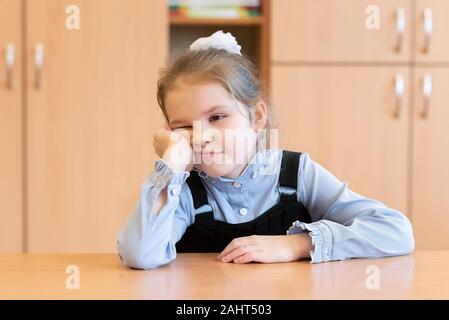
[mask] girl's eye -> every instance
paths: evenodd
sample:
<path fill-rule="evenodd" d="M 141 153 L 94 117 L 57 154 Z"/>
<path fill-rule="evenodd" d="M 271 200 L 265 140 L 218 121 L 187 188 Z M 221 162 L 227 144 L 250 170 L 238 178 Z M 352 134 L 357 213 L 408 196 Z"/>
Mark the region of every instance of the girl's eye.
<path fill-rule="evenodd" d="M 209 121 L 213 122 L 214 121 L 222 120 L 222 119 L 227 117 L 227 115 L 219 114 L 215 115 L 214 115 L 209 118 Z M 193 128 L 193 126 L 183 126 L 172 129 L 175 130 L 182 129 L 189 130 Z"/>
<path fill-rule="evenodd" d="M 225 115 L 214 115 L 210 117 L 210 121 L 215 121 L 220 120 L 226 117 Z"/>

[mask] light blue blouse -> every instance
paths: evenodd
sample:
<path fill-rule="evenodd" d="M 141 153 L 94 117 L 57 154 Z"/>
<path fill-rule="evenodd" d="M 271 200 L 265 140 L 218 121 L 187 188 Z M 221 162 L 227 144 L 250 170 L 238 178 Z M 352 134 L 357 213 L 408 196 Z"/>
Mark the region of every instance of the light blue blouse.
<path fill-rule="evenodd" d="M 208 192 L 209 205 L 204 206 L 195 211 L 191 192 L 186 182 L 189 173 L 172 171 L 163 160 L 156 161 L 155 170 L 142 185 L 140 198 L 124 228 L 119 232 L 117 242 L 119 255 L 123 264 L 140 269 L 151 269 L 168 263 L 176 257 L 175 243 L 180 239 L 189 225 L 193 223 L 195 214 L 207 211 L 212 207 L 215 219 L 231 223 L 241 223 L 251 221 L 277 203 L 280 198 L 280 193 L 296 193 L 298 200 L 307 208 L 312 219 L 312 223 L 295 222 L 285 234 L 292 234 L 308 231 L 315 248 L 310 253 L 312 263 L 353 258 L 372 258 L 408 254 L 414 250 L 414 239 L 411 225 L 406 216 L 376 200 L 365 197 L 349 189 L 347 182 L 342 182 L 320 165 L 312 160 L 308 153 L 303 153 L 300 158 L 297 190 L 277 186 L 282 154 L 282 149 L 259 151 L 246 167 L 240 176 L 234 179 L 209 177 L 203 172 L 199 172 Z M 161 190 L 167 186 L 167 200 L 157 215 L 152 212 Z"/>

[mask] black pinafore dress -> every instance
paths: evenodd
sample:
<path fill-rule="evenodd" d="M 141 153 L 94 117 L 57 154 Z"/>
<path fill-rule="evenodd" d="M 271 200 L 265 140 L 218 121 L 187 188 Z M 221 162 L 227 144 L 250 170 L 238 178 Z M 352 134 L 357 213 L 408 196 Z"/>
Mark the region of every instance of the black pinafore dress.
<path fill-rule="evenodd" d="M 253 235 L 285 235 L 287 230 L 291 227 L 293 222 L 297 220 L 308 223 L 312 221 L 308 211 L 302 203 L 298 202 L 296 193 L 292 194 L 287 194 L 281 193 L 279 202 L 252 221 L 243 223 L 233 224 L 215 220 L 212 211 L 198 214 L 195 215 L 195 222 L 187 228 L 181 239 L 177 242 L 176 247 L 177 252 L 220 252 L 235 238 Z M 297 191 L 297 181 L 299 162 L 301 153 L 283 150 L 281 167 L 278 179 L 278 186 L 294 188 Z M 192 193 L 194 206 L 197 209 L 206 204 L 208 204 L 207 191 L 197 171 L 192 171 L 186 181 Z"/>

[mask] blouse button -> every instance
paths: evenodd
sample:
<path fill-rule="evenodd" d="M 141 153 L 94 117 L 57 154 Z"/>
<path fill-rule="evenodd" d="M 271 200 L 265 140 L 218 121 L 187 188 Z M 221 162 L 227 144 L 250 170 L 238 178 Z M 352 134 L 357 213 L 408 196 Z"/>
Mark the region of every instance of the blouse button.
<path fill-rule="evenodd" d="M 251 174 L 251 178 L 254 178 L 252 179 L 256 178 L 257 175 L 256 172 L 254 172 Z"/>
<path fill-rule="evenodd" d="M 174 188 L 171 190 L 171 194 L 174 195 L 178 195 L 179 191 L 178 188 Z"/>
<path fill-rule="evenodd" d="M 240 188 L 241 187 L 241 183 L 237 182 L 233 182 L 233 186 L 237 188 Z"/>
<path fill-rule="evenodd" d="M 248 212 L 247 208 L 241 208 L 239 211 L 239 213 L 243 216 L 245 216 Z"/>

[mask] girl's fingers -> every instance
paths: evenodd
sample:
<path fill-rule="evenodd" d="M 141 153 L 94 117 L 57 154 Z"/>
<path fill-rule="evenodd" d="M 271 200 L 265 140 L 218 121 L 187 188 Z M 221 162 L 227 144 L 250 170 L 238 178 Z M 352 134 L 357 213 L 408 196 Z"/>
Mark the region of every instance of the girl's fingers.
<path fill-rule="evenodd" d="M 238 257 L 246 253 L 247 251 L 244 250 L 245 247 L 238 247 L 236 248 L 227 254 L 224 255 L 220 260 L 223 262 L 229 262 Z"/>
<path fill-rule="evenodd" d="M 254 256 L 253 252 L 249 252 L 236 258 L 233 262 L 239 264 L 248 263 L 254 261 Z"/>
<path fill-rule="evenodd" d="M 217 257 L 217 259 L 221 259 L 221 258 L 237 248 L 237 247 L 241 246 L 245 246 L 249 245 L 253 243 L 253 241 L 251 241 L 253 238 L 253 236 L 249 236 L 247 237 L 241 237 L 233 239 Z"/>
<path fill-rule="evenodd" d="M 237 248 L 228 254 L 222 257 L 221 260 L 223 262 L 231 262 L 235 259 L 248 253 L 255 250 L 255 247 L 251 245 L 246 245 L 248 246 L 241 246 Z"/>
<path fill-rule="evenodd" d="M 189 131 L 182 129 L 180 130 L 176 130 L 176 131 L 179 135 L 183 137 L 190 143 L 190 135 Z"/>
<path fill-rule="evenodd" d="M 221 258 L 229 253 L 235 249 L 238 245 L 237 241 L 243 238 L 237 238 L 233 240 L 225 247 L 225 248 L 217 257 L 217 259 L 221 259 Z"/>

